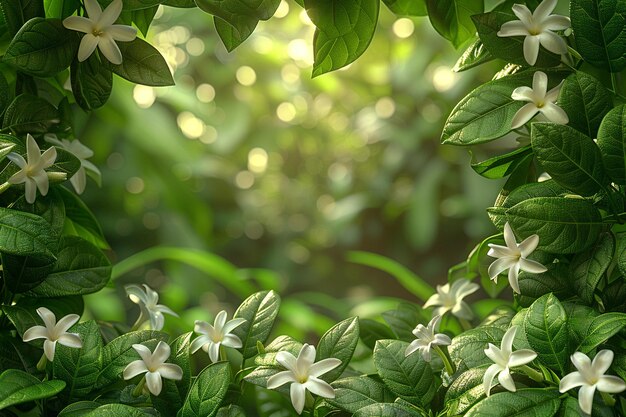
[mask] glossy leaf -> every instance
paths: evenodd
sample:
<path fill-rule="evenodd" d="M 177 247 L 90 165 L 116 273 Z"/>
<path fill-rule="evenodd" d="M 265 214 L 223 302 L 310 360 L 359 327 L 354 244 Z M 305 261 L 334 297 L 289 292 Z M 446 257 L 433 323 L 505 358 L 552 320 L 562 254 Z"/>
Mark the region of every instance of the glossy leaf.
<path fill-rule="evenodd" d="M 49 128 L 55 124 L 59 123 L 60 119 L 57 109 L 44 99 L 28 94 L 23 94 L 16 97 L 6 110 L 3 122 L 3 128 L 10 130 L 17 134 L 24 134 L 28 133 L 32 134 L 48 132 Z"/>
<path fill-rule="evenodd" d="M 384 392 L 386 387 L 381 383 L 367 376 L 353 377 L 343 378 L 331 383 L 335 391 L 335 399 L 326 399 L 330 404 L 350 413 L 354 413 L 362 408 L 372 404 L 384 402 L 385 397 Z"/>
<path fill-rule="evenodd" d="M 572 260 L 570 266 L 570 274 L 574 287 L 577 292 L 579 297 L 586 303 L 591 305 L 594 299 L 594 292 L 605 272 L 611 263 L 615 249 L 615 239 L 611 233 L 603 233 L 594 246 L 587 251 L 576 255 Z"/>
<path fill-rule="evenodd" d="M 100 63 L 98 56 L 93 53 L 86 61 L 82 62 L 75 61 L 71 67 L 71 79 L 72 91 L 77 103 L 83 109 L 89 111 L 102 107 L 107 101 L 111 93 L 113 82 L 112 72 Z"/>
<path fill-rule="evenodd" d="M 63 19 L 73 14 L 77 11 L 80 6 L 80 0 L 44 0 L 43 3 L 46 17 L 50 18 L 54 18 Z"/>
<path fill-rule="evenodd" d="M 353 417 L 421 417 L 424 415 L 417 414 L 415 410 L 410 411 L 406 408 L 394 403 L 379 403 L 375 404 L 369 405 L 359 410 L 353 414 Z"/>
<path fill-rule="evenodd" d="M 257 26 L 258 21 L 253 19 L 244 19 L 238 26 L 234 26 L 219 17 L 215 16 L 214 21 L 217 32 L 224 45 L 229 52 L 231 52 L 240 45 L 253 33 Z"/>
<path fill-rule="evenodd" d="M 480 39 L 476 39 L 462 54 L 453 67 L 453 71 L 460 72 L 470 69 L 489 61 L 494 60 L 493 56 L 489 53 Z"/>
<path fill-rule="evenodd" d="M 217 414 L 220 405 L 227 391 L 230 380 L 230 367 L 228 362 L 219 362 L 210 365 L 203 370 L 197 377 L 190 389 L 187 397 L 183 406 L 177 414 L 178 417 L 211 417 Z"/>
<path fill-rule="evenodd" d="M 263 291 L 254 294 L 246 299 L 242 303 L 234 314 L 233 318 L 242 318 L 247 321 L 234 329 L 232 333 L 240 338 L 244 345 L 239 349 L 245 358 L 249 358 L 253 356 L 257 353 L 257 342 L 265 343 L 271 331 L 280 307 L 280 297 L 273 291 Z"/>
<path fill-rule="evenodd" d="M 163 379 L 163 388 L 161 392 L 158 396 L 151 395 L 151 400 L 154 407 L 163 415 L 170 415 L 174 416 L 182 406 L 190 386 L 191 382 L 191 367 L 190 350 L 189 350 L 192 333 L 188 332 L 178 337 L 170 343 L 171 349 L 171 354 L 167 362 L 180 366 L 183 372 L 182 380 L 176 381 L 169 379 Z"/>
<path fill-rule="evenodd" d="M 137 38 L 130 42 L 119 42 L 118 45 L 123 57 L 123 61 L 120 65 L 115 65 L 105 60 L 102 64 L 112 72 L 129 81 L 139 84 L 150 86 L 165 86 L 174 85 L 174 81 L 168 65 L 156 48 L 140 38 Z"/>
<path fill-rule="evenodd" d="M 404 16 L 427 16 L 426 0 L 382 0 L 385 4 L 391 11 L 397 15 Z"/>
<path fill-rule="evenodd" d="M 606 170 L 614 182 L 621 185 L 626 185 L 626 105 L 621 105 L 611 110 L 607 113 L 602 121 L 598 130 L 597 143 L 600 149 Z"/>
<path fill-rule="evenodd" d="M 54 252 L 56 249 L 56 237 L 53 232 L 49 223 L 41 217 L 36 215 L 6 208 L 0 208 L 0 251 L 11 254 L 24 256 L 30 255 L 46 259 L 55 259 Z"/>
<path fill-rule="evenodd" d="M 493 394 L 472 407 L 466 415 L 466 417 L 510 417 L 523 415 L 534 416 L 553 416 L 559 409 L 561 401 L 559 393 L 555 390 L 539 389 L 522 389 L 515 392 L 505 392 Z"/>
<path fill-rule="evenodd" d="M 58 380 L 51 380 L 42 382 L 38 378 L 23 371 L 15 369 L 9 369 L 0 374 L 0 410 L 4 409 L 10 406 L 32 401 L 51 397 L 59 393 L 65 386 L 65 382 Z"/>
<path fill-rule="evenodd" d="M 626 314 L 622 313 L 607 313 L 599 315 L 592 320 L 587 330 L 586 335 L 582 340 L 576 350 L 587 354 L 626 327 Z"/>
<path fill-rule="evenodd" d="M 451 357 L 459 369 L 471 369 L 486 364 L 490 363 L 490 359 L 485 356 L 484 350 L 490 343 L 499 346 L 505 331 L 500 328 L 492 326 L 490 327 L 485 326 L 469 330 L 453 338 L 452 343 L 449 347 Z"/>
<path fill-rule="evenodd" d="M 524 332 L 531 348 L 538 354 L 537 360 L 548 367 L 560 372 L 561 375 L 565 374 L 569 361 L 570 350 L 569 343 L 569 335 L 567 321 L 567 316 L 563 307 L 557 298 L 553 294 L 548 294 L 536 300 L 529 308 L 524 321 Z"/>
<path fill-rule="evenodd" d="M 532 158 L 533 150 L 529 145 L 515 150 L 504 155 L 500 155 L 481 162 L 470 164 L 473 170 L 480 175 L 486 178 L 493 179 L 502 178 L 511 174 L 520 166 L 527 163 L 528 158 Z"/>
<path fill-rule="evenodd" d="M 339 377 L 347 367 L 351 360 L 357 345 L 359 338 L 359 321 L 357 317 L 353 317 L 342 321 L 337 324 L 330 329 L 321 337 L 316 350 L 316 362 L 328 358 L 335 358 L 341 360 L 341 365 L 334 369 L 322 375 L 320 378 L 328 382 L 333 381 Z"/>
<path fill-rule="evenodd" d="M 471 16 L 483 12 L 483 0 L 426 0 L 429 18 L 436 31 L 452 43 L 454 47 L 458 48 L 475 36 L 476 29 L 472 21 Z"/>
<path fill-rule="evenodd" d="M 82 200 L 75 194 L 63 187 L 59 187 L 58 190 L 65 207 L 65 216 L 64 233 L 68 235 L 78 236 L 88 241 L 101 249 L 108 249 L 109 247 L 102 230 L 95 216 Z"/>
<path fill-rule="evenodd" d="M 12 38 L 21 28 L 25 23 L 32 18 L 44 16 L 44 5 L 42 1 L 38 0 L 0 0 L 0 11 L 9 33 Z"/>
<path fill-rule="evenodd" d="M 459 415 L 464 413 L 486 395 L 484 388 L 483 378 L 488 365 L 474 368 L 460 374 L 449 387 L 445 395 L 445 402 L 451 415 Z"/>
<path fill-rule="evenodd" d="M 147 417 L 146 413 L 139 409 L 128 405 L 112 403 L 100 406 L 87 414 L 84 415 L 84 417 L 108 417 L 112 416 L 119 417 Z"/>

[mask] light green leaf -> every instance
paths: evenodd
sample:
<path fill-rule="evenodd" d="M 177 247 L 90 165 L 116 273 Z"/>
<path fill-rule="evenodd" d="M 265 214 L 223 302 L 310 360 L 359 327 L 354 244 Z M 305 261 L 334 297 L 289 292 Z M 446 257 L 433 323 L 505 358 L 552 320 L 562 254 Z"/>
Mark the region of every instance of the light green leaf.
<path fill-rule="evenodd" d="M 488 365 L 478 367 L 464 372 L 456 378 L 449 387 L 445 395 L 445 403 L 449 411 L 449 415 L 461 415 L 486 395 L 483 385 L 483 378 Z"/>
<path fill-rule="evenodd" d="M 321 379 L 330 382 L 335 380 L 341 375 L 348 365 L 356 348 L 359 338 L 359 321 L 357 317 L 353 317 L 342 321 L 337 324 L 330 329 L 321 337 L 317 347 L 316 356 L 316 362 L 328 358 L 335 358 L 341 360 L 341 365 L 334 369 L 320 376 Z"/>
<path fill-rule="evenodd" d="M 52 397 L 60 392 L 65 386 L 65 381 L 51 380 L 42 382 L 38 378 L 23 371 L 15 369 L 9 369 L 0 374 L 0 410 L 4 409 L 10 406 L 40 399 Z"/>
<path fill-rule="evenodd" d="M 183 406 L 178 413 L 176 417 L 211 417 L 216 414 L 223 399 L 227 391 L 231 376 L 230 366 L 228 362 L 219 362 L 210 365 L 203 370 L 198 376 L 191 387 L 187 397 Z"/>
<path fill-rule="evenodd" d="M 558 411 L 561 402 L 559 394 L 557 390 L 540 389 L 522 389 L 515 392 L 507 392 L 497 393 L 483 400 L 470 409 L 465 417 L 502 417 L 525 416 L 553 416 Z"/>
<path fill-rule="evenodd" d="M 611 177 L 613 181 L 621 185 L 626 185 L 626 105 L 621 105 L 611 110 L 607 113 L 602 121 L 598 130 L 597 143 L 600 149 L 606 170 Z"/>
<path fill-rule="evenodd" d="M 152 416 L 152 414 L 148 414 L 137 408 L 122 404 L 111 403 L 99 407 L 85 415 L 85 417 L 109 417 L 113 416 L 118 417 L 147 417 Z"/>
<path fill-rule="evenodd" d="M 115 65 L 106 60 L 102 64 L 114 73 L 127 80 L 135 83 L 150 86 L 167 86 L 174 85 L 174 81 L 168 65 L 156 48 L 140 38 L 137 38 L 130 42 L 119 42 L 118 45 L 123 57 L 123 61 L 120 65 Z"/>
<path fill-rule="evenodd" d="M 427 16 L 426 0 L 382 0 L 385 4 L 391 11 L 397 15 L 404 16 Z"/>
<path fill-rule="evenodd" d="M 409 411 L 408 409 L 400 405 L 393 403 L 378 403 L 366 406 L 354 413 L 352 417 L 423 417 L 425 414 L 418 414 L 416 409 Z"/>
<path fill-rule="evenodd" d="M 506 154 L 496 156 L 485 161 L 471 164 L 472 169 L 477 173 L 485 178 L 492 179 L 502 178 L 511 174 L 520 166 L 527 163 L 533 156 L 533 150 L 529 145 L 515 150 Z"/>
<path fill-rule="evenodd" d="M 476 39 L 472 44 L 470 44 L 455 64 L 452 71 L 461 72 L 470 69 L 489 61 L 494 60 L 493 56 L 489 53 L 480 39 Z"/>
<path fill-rule="evenodd" d="M 609 232 L 602 234 L 594 246 L 587 251 L 577 254 L 572 260 L 570 264 L 570 275 L 573 286 L 577 292 L 579 297 L 586 303 L 590 305 L 594 302 L 594 292 L 599 283 L 612 260 L 615 249 L 615 237 Z"/>
<path fill-rule="evenodd" d="M 241 23 L 237 26 L 233 26 L 226 21 L 216 16 L 215 15 L 214 21 L 217 32 L 224 45 L 229 52 L 231 52 L 246 40 L 254 31 L 259 21 L 252 19 L 242 19 Z"/>
<path fill-rule="evenodd" d="M 340 379 L 335 381 L 331 384 L 335 390 L 335 398 L 326 400 L 332 405 L 353 414 L 365 406 L 384 402 L 385 397 L 384 392 L 386 387 L 381 383 L 367 376 L 359 376 Z"/>
<path fill-rule="evenodd" d="M 277 353 L 281 351 L 286 351 L 297 357 L 303 345 L 302 343 L 297 341 L 291 337 L 282 335 L 276 338 L 269 344 L 263 348 L 263 350 L 254 360 L 255 364 L 258 365 L 280 367 L 275 358 Z"/>
<path fill-rule="evenodd" d="M 600 315 L 592 320 L 587 330 L 587 334 L 582 340 L 576 350 L 586 354 L 590 353 L 595 348 L 622 330 L 626 325 L 626 313 L 606 313 Z"/>
<path fill-rule="evenodd" d="M 546 366 L 564 375 L 569 361 L 570 349 L 569 344 L 569 335 L 567 321 L 567 316 L 563 307 L 557 298 L 553 294 L 548 294 L 536 300 L 529 308 L 524 320 L 524 331 L 529 344 L 534 351 L 538 354 L 537 360 Z"/>
<path fill-rule="evenodd" d="M 478 14 L 484 11 L 483 0 L 426 0 L 428 13 L 431 23 L 438 33 L 451 42 L 457 49 L 475 36 L 476 30 L 471 18 L 472 15 Z"/>
<path fill-rule="evenodd" d="M 243 301 L 232 318 L 242 318 L 247 321 L 234 329 L 232 333 L 240 338 L 244 345 L 239 349 L 245 358 L 249 358 L 253 356 L 257 353 L 257 342 L 265 343 L 271 331 L 280 307 L 280 297 L 273 291 L 263 291 L 254 294 Z"/>

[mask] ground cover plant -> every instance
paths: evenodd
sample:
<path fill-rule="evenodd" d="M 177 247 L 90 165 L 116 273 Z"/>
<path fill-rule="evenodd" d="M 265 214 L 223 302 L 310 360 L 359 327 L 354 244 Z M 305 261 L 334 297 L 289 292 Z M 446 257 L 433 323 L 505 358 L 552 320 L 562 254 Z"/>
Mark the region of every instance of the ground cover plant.
<path fill-rule="evenodd" d="M 164 322 L 179 313 L 160 303 L 158 292 L 144 284 L 125 286 L 125 293 L 140 310 L 134 325 L 83 320 L 84 295 L 98 292 L 111 282 L 112 266 L 105 253 L 108 245 L 97 220 L 79 196 L 101 173 L 88 159 L 94 154 L 74 136 L 77 114 L 106 106 L 115 77 L 155 87 L 174 83 L 169 69 L 161 54 L 143 39 L 159 7 L 196 8 L 214 16 L 216 31 L 230 51 L 249 38 L 259 22 L 273 17 L 280 0 L 0 0 L 2 47 L 0 162 L 0 249 L 2 265 L 0 300 L 0 414 L 10 416 L 320 416 L 535 416 L 626 416 L 626 363 L 624 329 L 626 322 L 626 159 L 626 119 L 624 75 L 626 68 L 626 1 L 599 0 L 486 2 L 475 0 L 414 1 L 404 0 L 298 0 L 316 27 L 312 76 L 317 77 L 352 63 L 368 48 L 382 6 L 401 16 L 427 16 L 435 29 L 461 51 L 455 70 L 462 72 L 496 59 L 502 69 L 460 101 L 446 120 L 441 137 L 444 145 L 476 147 L 498 139 L 509 150 L 482 161 L 471 161 L 472 169 L 487 180 L 507 178 L 488 215 L 499 233 L 480 242 L 463 262 L 450 268 L 448 279 L 434 290 L 416 277 L 404 277 L 417 300 L 382 314 L 381 320 L 344 318 L 315 341 L 272 334 L 282 301 L 276 291 L 262 288 L 246 297 L 232 315 L 221 310 L 212 323 L 200 320 L 183 335 L 163 332 Z M 469 301 L 480 289 L 485 299 Z M 558 4 L 570 17 L 554 12 Z M 198 368 L 198 356 L 209 365 Z"/>

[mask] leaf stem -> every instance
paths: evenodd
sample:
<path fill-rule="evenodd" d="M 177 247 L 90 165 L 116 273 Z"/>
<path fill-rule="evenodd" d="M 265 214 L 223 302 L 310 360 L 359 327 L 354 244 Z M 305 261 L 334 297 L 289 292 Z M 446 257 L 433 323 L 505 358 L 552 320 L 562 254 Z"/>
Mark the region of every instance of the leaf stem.
<path fill-rule="evenodd" d="M 445 346 L 441 347 L 437 345 L 434 345 L 433 349 L 434 349 L 436 353 L 440 356 L 444 364 L 446 371 L 450 376 L 454 375 L 455 371 L 456 371 L 453 363 L 446 347 Z"/>
<path fill-rule="evenodd" d="M 139 397 L 143 394 L 143 390 L 146 382 L 146 379 L 145 374 L 132 392 L 132 396 L 135 397 Z"/>
<path fill-rule="evenodd" d="M 542 373 L 532 368 L 527 365 L 523 365 L 518 368 L 518 369 L 528 376 L 533 380 L 537 382 L 543 382 L 544 378 Z"/>
<path fill-rule="evenodd" d="M 607 406 L 611 407 L 615 405 L 616 401 L 614 397 L 608 393 L 604 392 L 600 392 L 602 398 L 604 402 Z"/>
<path fill-rule="evenodd" d="M 44 352 L 41 357 L 36 366 L 36 369 L 43 372 L 44 371 L 46 370 L 47 362 L 47 358 Z"/>

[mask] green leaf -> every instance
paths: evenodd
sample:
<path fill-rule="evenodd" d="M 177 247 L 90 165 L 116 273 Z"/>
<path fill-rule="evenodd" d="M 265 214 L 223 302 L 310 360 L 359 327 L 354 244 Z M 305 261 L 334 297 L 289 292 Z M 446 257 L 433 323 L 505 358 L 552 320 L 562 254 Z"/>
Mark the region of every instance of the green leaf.
<path fill-rule="evenodd" d="M 55 297 L 67 295 L 82 295 L 96 292 L 103 288 L 109 281 L 111 273 L 111 264 L 105 255 L 96 247 L 79 237 L 71 236 L 65 236 L 60 240 L 56 263 L 53 271 L 41 284 L 31 290 L 30 295 L 41 297 Z"/>
<path fill-rule="evenodd" d="M 587 306 L 576 302 L 564 302 L 563 306 L 566 312 L 568 319 L 570 342 L 571 346 L 579 346 L 589 333 L 589 331 L 591 324 L 596 317 L 600 316 L 596 309 Z"/>
<path fill-rule="evenodd" d="M 99 407 L 85 415 L 85 417 L 109 417 L 113 416 L 118 417 L 147 417 L 153 414 L 148 414 L 137 408 L 122 404 L 117 404 L 113 403 L 104 405 Z"/>
<path fill-rule="evenodd" d="M 66 407 L 59 413 L 58 417 L 84 417 L 97 408 L 101 405 L 99 403 L 92 401 L 80 401 L 70 404 Z"/>
<path fill-rule="evenodd" d="M 600 213 L 591 203 L 586 200 L 574 198 L 546 197 L 538 197 L 522 201 L 506 211 L 506 216 L 517 236 L 523 239 L 533 234 L 538 234 L 540 238 L 538 247 L 542 250 L 553 253 L 566 254 L 581 252 L 591 247 L 597 240 L 604 228 Z"/>
<path fill-rule="evenodd" d="M 150 8 L 157 6 L 163 2 L 163 0 L 123 0 L 123 10 L 126 11 L 140 10 Z M 113 0 L 97 0 L 102 4 L 103 8 L 108 6 Z"/>
<path fill-rule="evenodd" d="M 336 380 L 348 366 L 356 348 L 359 338 L 359 321 L 357 317 L 353 317 L 342 321 L 337 324 L 330 329 L 321 337 L 317 347 L 316 358 L 316 362 L 328 358 L 335 358 L 341 360 L 341 365 L 334 369 L 320 376 L 323 381 L 330 382 Z"/>
<path fill-rule="evenodd" d="M 587 251 L 577 254 L 572 260 L 570 264 L 570 275 L 573 286 L 577 292 L 579 297 L 586 303 L 590 305 L 594 302 L 594 292 L 605 272 L 611 263 L 615 249 L 615 240 L 612 234 L 609 232 L 602 234 L 594 246 Z"/>
<path fill-rule="evenodd" d="M 521 271 L 519 275 L 519 280 L 520 294 L 518 298 L 519 304 L 524 307 L 528 307 L 538 298 L 551 292 L 560 298 L 562 297 L 567 298 L 576 294 L 570 279 L 570 273 L 568 267 L 562 263 L 555 263 L 553 264 L 546 264 L 548 271 L 538 274 L 532 274 L 527 272 Z"/>
<path fill-rule="evenodd" d="M 163 5 L 168 6 L 180 8 L 193 8 L 197 7 L 195 0 L 166 0 L 162 2 Z"/>
<path fill-rule="evenodd" d="M 16 97 L 6 110 L 3 122 L 3 129 L 7 129 L 12 131 L 17 134 L 24 134 L 28 133 L 35 134 L 48 132 L 49 128 L 55 124 L 59 124 L 60 118 L 57 109 L 44 99 L 28 94 L 23 94 Z"/>
<path fill-rule="evenodd" d="M 120 18 L 120 22 L 129 25 L 134 24 L 146 38 L 149 28 L 158 10 L 159 4 L 151 7 L 137 10 L 127 11 L 122 12 Z"/>
<path fill-rule="evenodd" d="M 209 365 L 198 376 L 191 387 L 183 407 L 178 412 L 177 417 L 211 417 L 216 414 L 223 399 L 227 392 L 231 376 L 230 366 L 228 362 L 220 362 Z"/>
<path fill-rule="evenodd" d="M 257 22 L 260 20 L 266 20 L 273 16 L 276 10 L 280 4 L 280 0 L 196 0 L 197 6 L 204 11 L 220 18 L 229 23 L 230 25 L 238 28 L 245 20 Z"/>
<path fill-rule="evenodd" d="M 432 370 L 429 363 L 425 362 L 421 355 L 413 355 L 405 356 L 405 352 L 409 344 L 406 342 L 394 340 L 379 340 L 376 344 L 373 354 L 375 365 L 378 373 L 385 383 L 388 388 L 401 398 L 415 405 L 427 405 L 432 399 L 435 393 L 436 387 Z"/>
<path fill-rule="evenodd" d="M 48 222 L 42 217 L 21 211 L 4 208 L 0 208 L 0 252 L 25 256 L 30 255 L 46 259 L 55 259 L 54 253 L 57 245 L 57 239 Z"/>
<path fill-rule="evenodd" d="M 563 401 L 560 408 L 559 413 L 559 417 L 578 417 L 581 415 L 581 411 L 578 402 L 574 397 L 568 396 Z"/>
<path fill-rule="evenodd" d="M 79 296 L 64 297 L 42 299 L 22 297 L 15 305 L 4 305 L 1 310 L 5 313 L 17 330 L 19 335 L 23 335 L 24 331 L 31 327 L 43 324 L 42 320 L 36 312 L 37 308 L 44 306 L 53 312 L 58 319 L 70 314 L 75 314 L 82 315 L 84 307 L 83 299 Z"/>
<path fill-rule="evenodd" d="M 485 178 L 492 179 L 502 178 L 507 176 L 514 172 L 518 167 L 527 163 L 533 156 L 533 150 L 529 145 L 515 150 L 504 155 L 500 155 L 478 163 L 472 163 L 471 166 L 474 171 Z"/>
<path fill-rule="evenodd" d="M 14 337 L 6 333 L 0 333 L 0 373 L 5 370 L 10 369 L 18 369 L 23 370 L 31 374 L 37 373 L 36 367 L 37 363 L 41 356 L 41 350 L 33 345 L 23 342 L 20 336 Z"/>
<path fill-rule="evenodd" d="M 53 269 L 55 263 L 53 259 L 49 258 L 41 258 L 30 256 L 17 256 L 4 253 L 2 256 L 2 265 L 4 274 L 4 278 L 7 288 L 12 292 L 16 294 L 23 293 L 37 286 L 46 279 L 46 278 Z"/>
<path fill-rule="evenodd" d="M 595 66 L 606 69 L 612 72 L 619 72 L 626 68 L 626 5 L 625 1 L 605 0 L 571 0 L 570 12 L 572 27 L 576 35 L 577 50 L 586 61 Z"/>
<path fill-rule="evenodd" d="M 102 64 L 111 71 L 123 78 L 134 83 L 152 86 L 167 86 L 174 85 L 174 81 L 168 65 L 156 48 L 140 38 L 137 38 L 130 42 L 119 42 L 118 45 L 123 57 L 123 61 L 120 65 L 115 65 L 106 60 Z"/>
<path fill-rule="evenodd" d="M 382 317 L 389 326 L 397 339 L 407 341 L 409 342 L 415 339 L 415 337 L 412 332 L 419 323 L 425 320 L 421 313 L 421 309 L 414 304 L 408 303 L 400 303 L 397 309 L 388 311 L 382 313 Z"/>
<path fill-rule="evenodd" d="M 521 389 L 514 393 L 510 392 L 497 393 L 483 400 L 469 410 L 465 417 L 502 417 L 525 416 L 553 416 L 558 411 L 561 402 L 559 394 L 557 390 L 540 389 Z"/>
<path fill-rule="evenodd" d="M 482 0 L 426 0 L 429 18 L 431 23 L 438 33 L 451 42 L 457 49 L 475 36 L 476 30 L 471 18 L 471 16 L 483 12 L 484 8 Z"/>
<path fill-rule="evenodd" d="M 98 56 L 93 53 L 86 61 L 80 62 L 76 60 L 72 63 L 71 70 L 71 79 L 72 91 L 78 105 L 83 109 L 87 111 L 94 110 L 103 106 L 107 101 L 112 91 L 113 79 L 111 71 L 100 63 Z"/>
<path fill-rule="evenodd" d="M 303 345 L 302 343 L 297 341 L 291 337 L 283 335 L 276 338 L 269 344 L 263 348 L 263 352 L 258 355 L 254 361 L 256 365 L 261 365 L 278 367 L 279 365 L 275 358 L 277 353 L 281 351 L 286 351 L 297 357 Z"/>
<path fill-rule="evenodd" d="M 175 416 L 177 412 L 182 406 L 191 382 L 191 363 L 189 350 L 192 333 L 188 332 L 178 337 L 170 344 L 171 348 L 171 355 L 167 362 L 180 366 L 183 371 L 183 376 L 180 381 L 176 381 L 168 379 L 163 379 L 163 388 L 161 392 L 158 396 L 151 395 L 151 400 L 154 407 L 164 416 Z"/>
<path fill-rule="evenodd" d="M 476 39 L 463 53 L 454 66 L 452 71 L 461 72 L 470 69 L 494 59 L 492 55 L 489 53 L 480 39 Z"/>
<path fill-rule="evenodd" d="M 96 382 L 96 388 L 100 388 L 108 385 L 120 378 L 124 368 L 131 362 L 137 359 L 138 355 L 132 347 L 133 344 L 142 344 L 153 351 L 159 341 L 167 341 L 169 336 L 165 333 L 157 331 L 147 331 L 138 331 L 127 333 L 116 338 L 106 345 L 103 350 L 102 359 L 103 365 Z"/>
<path fill-rule="evenodd" d="M 43 3 L 46 17 L 50 18 L 54 18 L 63 19 L 73 14 L 77 11 L 80 6 L 79 0 L 44 0 Z"/>
<path fill-rule="evenodd" d="M 271 331 L 280 307 L 280 297 L 273 291 L 264 291 L 256 293 L 244 300 L 235 313 L 233 318 L 242 318 L 247 321 L 234 329 L 232 333 L 240 338 L 244 345 L 239 349 L 246 359 L 254 356 L 257 352 L 257 342 L 265 343 Z"/>
<path fill-rule="evenodd" d="M 15 369 L 10 369 L 0 374 L 0 410 L 10 406 L 32 401 L 51 397 L 59 393 L 65 386 L 65 382 L 57 380 L 51 380 L 43 382 L 37 378 L 23 371 Z"/>
<path fill-rule="evenodd" d="M 54 378 L 65 381 L 67 386 L 61 395 L 68 403 L 78 399 L 85 398 L 91 391 L 95 384 L 102 365 L 102 360 L 101 355 L 103 344 L 99 328 L 95 321 L 91 320 L 86 322 L 80 323 L 72 327 L 71 332 L 79 334 L 82 342 L 82 348 L 78 349 L 65 346 L 61 344 L 57 344 L 53 366 Z"/>
<path fill-rule="evenodd" d="M 43 1 L 39 0 L 0 0 L 0 11 L 12 38 L 20 30 L 25 22 L 34 17 L 44 17 Z"/>
<path fill-rule="evenodd" d="M 421 417 L 424 415 L 417 414 L 416 410 L 407 411 L 408 409 L 397 404 L 393 403 L 378 403 L 364 407 L 353 414 L 353 417 Z"/>
<path fill-rule="evenodd" d="M 50 77 L 69 67 L 78 50 L 79 39 L 76 32 L 66 29 L 60 19 L 51 19 L 35 18 L 28 21 L 15 36 L 9 46 L 3 58 L 4 62 L 29 75 L 40 77 Z"/>
<path fill-rule="evenodd" d="M 9 88 L 8 83 L 5 76 L 0 73 L 0 114 L 4 113 L 9 103 Z M 0 153 L 3 158 L 6 154 L 3 152 L 11 152 L 3 147 Z"/>
<path fill-rule="evenodd" d="M 569 336 L 568 331 L 567 316 L 563 307 L 557 298 L 553 294 L 548 294 L 536 300 L 529 308 L 524 321 L 524 331 L 529 344 L 534 351 L 538 353 L 537 360 L 546 366 L 553 369 L 564 376 L 569 360 L 570 351 L 568 341 Z"/>
<path fill-rule="evenodd" d="M 449 415 L 461 415 L 486 395 L 483 384 L 483 378 L 488 365 L 470 369 L 457 377 L 448 388 L 445 397 L 445 404 L 449 411 Z"/>
<path fill-rule="evenodd" d="M 498 327 L 492 326 L 485 326 L 472 329 L 461 334 L 452 339 L 452 343 L 449 347 L 449 351 L 452 359 L 459 369 L 471 369 L 492 362 L 484 355 L 484 349 L 486 349 L 489 343 L 499 346 L 505 331 Z"/>
<path fill-rule="evenodd" d="M 427 16 L 426 0 L 382 0 L 385 4 L 391 11 L 397 15 L 404 16 Z"/>
<path fill-rule="evenodd" d="M 570 117 L 568 125 L 592 138 L 596 138 L 599 127 L 603 118 L 612 109 L 612 95 L 596 78 L 582 71 L 576 71 L 566 78 L 561 88 L 559 95 L 558 104 Z"/>
<path fill-rule="evenodd" d="M 372 40 L 377 24 L 380 5 L 380 0 L 343 0 L 339 2 L 332 0 L 305 0 L 304 4 L 308 15 L 317 28 L 314 37 L 314 64 L 312 76 L 315 77 L 343 67 L 351 63 L 364 53 Z"/>
<path fill-rule="evenodd" d="M 237 405 L 231 404 L 232 405 L 222 407 L 218 410 L 217 417 L 246 417 L 246 415 L 245 410 Z"/>
<path fill-rule="evenodd" d="M 62 234 L 64 221 L 65 221 L 65 208 L 62 200 L 58 192 L 58 187 L 52 187 L 46 196 L 38 196 L 33 204 L 26 202 L 25 197 L 21 196 L 14 204 L 11 208 L 24 212 L 39 216 L 46 220 L 50 224 L 52 232 L 57 238 Z"/>
<path fill-rule="evenodd" d="M 335 390 L 335 398 L 325 400 L 332 405 L 353 414 L 362 408 L 372 404 L 384 402 L 385 398 L 384 392 L 385 388 L 383 384 L 367 376 L 359 376 L 340 379 L 335 381 L 331 384 Z"/>
<path fill-rule="evenodd" d="M 224 45 L 229 52 L 231 52 L 246 40 L 254 31 L 258 23 L 258 20 L 250 19 L 243 19 L 241 23 L 236 26 L 234 26 L 217 16 L 214 16 L 214 23 L 218 34 Z"/>
<path fill-rule="evenodd" d="M 597 143 L 602 155 L 606 170 L 616 184 L 626 185 L 626 105 L 621 105 L 611 110 L 607 113 L 602 121 L 598 130 Z"/>
<path fill-rule="evenodd" d="M 370 319 L 360 319 L 360 337 L 362 341 L 369 349 L 373 350 L 375 345 L 376 341 L 382 339 L 390 339 L 394 338 L 394 334 L 390 328 L 384 324 Z"/>
<path fill-rule="evenodd" d="M 590 353 L 594 349 L 619 332 L 626 326 L 626 314 L 622 313 L 606 313 L 600 315 L 592 320 L 587 330 L 587 334 L 582 340 L 576 350 L 586 354 Z"/>
<path fill-rule="evenodd" d="M 69 235 L 78 236 L 90 242 L 101 249 L 108 249 L 109 247 L 101 228 L 94 215 L 81 199 L 75 194 L 63 187 L 58 187 L 59 194 L 63 200 L 65 207 L 65 215 L 64 234 Z"/>
<path fill-rule="evenodd" d="M 472 145 L 487 142 L 501 137 L 510 132 L 513 116 L 525 104 L 520 101 L 516 101 L 511 98 L 512 91 L 518 87 L 531 85 L 534 71 L 524 71 L 488 82 L 473 90 L 456 105 L 445 123 L 441 139 L 443 144 L 462 145 Z M 554 87 L 566 73 L 562 71 L 547 71 L 549 88 Z"/>
<path fill-rule="evenodd" d="M 531 137 L 533 149 L 539 162 L 552 179 L 564 187 L 582 196 L 591 196 L 602 190 L 610 182 L 604 171 L 601 155 L 599 149 L 592 139 L 566 125 L 561 125 L 550 123 L 533 123 L 531 129 Z"/>

